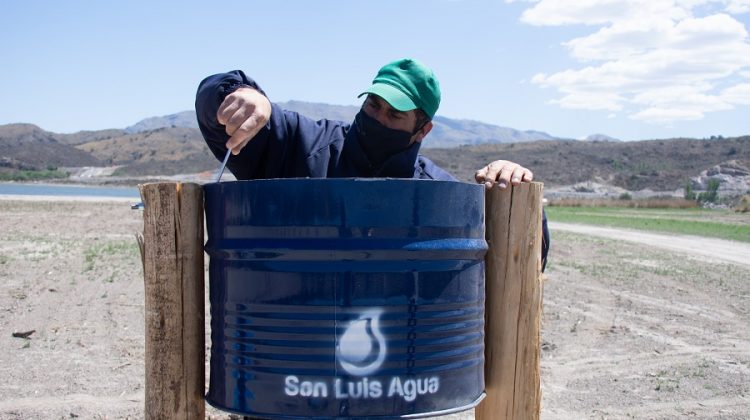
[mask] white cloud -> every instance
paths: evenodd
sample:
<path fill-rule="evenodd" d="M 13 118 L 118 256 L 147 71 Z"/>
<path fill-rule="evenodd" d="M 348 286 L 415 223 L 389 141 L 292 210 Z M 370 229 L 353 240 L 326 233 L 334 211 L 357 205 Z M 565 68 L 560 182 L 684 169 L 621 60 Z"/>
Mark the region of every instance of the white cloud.
<path fill-rule="evenodd" d="M 586 65 L 551 74 L 539 73 L 532 78 L 531 83 L 557 90 L 562 96 L 550 102 L 566 108 L 617 111 L 623 110 L 633 119 L 658 123 L 668 123 L 672 121 L 702 119 L 706 113 L 732 109 L 735 105 L 748 105 L 748 84 L 741 84 L 719 91 L 719 86 L 731 85 L 738 76 L 747 78 L 750 73 L 750 44 L 746 27 L 724 11 L 733 13 L 750 8 L 750 0 L 541 0 L 522 13 L 521 21 L 535 25 L 562 25 L 579 24 L 600 26 L 591 34 L 563 42 L 572 57 Z M 696 16 L 702 10 L 706 16 Z"/>
<path fill-rule="evenodd" d="M 666 124 L 678 121 L 700 120 L 704 117 L 704 113 L 698 110 L 692 109 L 681 109 L 665 108 L 651 107 L 643 110 L 629 116 L 630 119 L 659 124 Z"/>
<path fill-rule="evenodd" d="M 627 20 L 635 20 L 659 16 L 674 19 L 689 17 L 689 10 L 696 4 L 706 3 L 706 0 L 684 0 L 680 1 L 664 0 L 541 0 L 534 6 L 523 13 L 520 20 L 531 25 L 549 26 L 581 24 L 586 25 L 596 25 L 617 22 Z"/>
<path fill-rule="evenodd" d="M 741 83 L 723 90 L 721 94 L 721 98 L 728 103 L 740 105 L 750 105 L 750 83 Z"/>
<path fill-rule="evenodd" d="M 733 14 L 739 14 L 746 13 L 750 12 L 750 0 L 729 0 L 727 2 L 726 11 Z"/>
<path fill-rule="evenodd" d="M 550 103 L 557 104 L 566 109 L 580 109 L 597 110 L 618 111 L 622 109 L 620 103 L 622 98 L 615 94 L 605 95 L 598 93 L 575 92 L 567 95 L 560 99 L 550 101 Z"/>
<path fill-rule="evenodd" d="M 690 86 L 672 86 L 654 89 L 636 95 L 632 100 L 634 104 L 645 106 L 643 110 L 632 114 L 629 118 L 654 123 L 666 123 L 679 120 L 693 120 L 702 119 L 707 112 L 714 112 L 734 109 L 732 105 L 719 96 L 704 93 L 701 88 Z"/>
<path fill-rule="evenodd" d="M 572 56 L 580 60 L 589 61 L 594 61 L 616 59 L 641 54 L 646 51 L 652 50 L 666 43 L 669 32 L 673 25 L 670 19 L 656 19 L 652 18 L 641 21 L 627 21 L 619 22 L 603 28 L 591 35 L 570 40 L 562 44 L 569 49 Z"/>
<path fill-rule="evenodd" d="M 703 88 L 690 86 L 668 86 L 670 87 L 656 88 L 635 95 L 632 99 L 633 102 L 638 104 L 663 106 L 678 102 L 682 102 L 694 104 L 699 104 L 704 102 L 713 104 L 718 107 L 720 103 L 717 98 L 706 95 Z"/>

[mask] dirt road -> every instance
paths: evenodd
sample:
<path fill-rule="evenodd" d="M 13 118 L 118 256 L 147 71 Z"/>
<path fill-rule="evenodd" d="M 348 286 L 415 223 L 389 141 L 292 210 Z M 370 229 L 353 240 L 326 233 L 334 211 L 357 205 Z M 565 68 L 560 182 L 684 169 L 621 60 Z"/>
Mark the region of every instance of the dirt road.
<path fill-rule="evenodd" d="M 568 223 L 550 222 L 550 229 L 557 231 L 562 231 L 644 244 L 653 247 L 682 253 L 692 258 L 708 259 L 738 264 L 750 267 L 750 244 L 741 242 L 701 237 L 682 235 L 663 234 L 615 228 Z"/>

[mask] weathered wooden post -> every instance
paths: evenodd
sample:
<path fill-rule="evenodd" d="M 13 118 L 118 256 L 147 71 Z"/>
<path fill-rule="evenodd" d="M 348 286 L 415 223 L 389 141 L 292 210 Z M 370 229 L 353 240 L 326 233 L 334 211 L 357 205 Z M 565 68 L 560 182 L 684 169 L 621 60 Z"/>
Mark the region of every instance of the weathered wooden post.
<path fill-rule="evenodd" d="M 494 189 L 486 194 L 486 235 L 489 245 L 489 251 L 486 257 L 485 385 L 487 397 L 476 410 L 476 419 L 482 420 L 527 419 L 539 419 L 541 404 L 540 377 L 540 334 L 542 303 L 541 262 L 542 208 L 542 183 L 530 183 L 503 190 Z"/>
<path fill-rule="evenodd" d="M 145 419 L 205 419 L 204 389 L 205 384 L 204 361 L 205 357 L 203 219 L 203 192 L 200 185 L 187 183 L 154 183 L 139 186 L 144 205 L 144 231 L 139 240 L 144 271 L 145 293 Z"/>

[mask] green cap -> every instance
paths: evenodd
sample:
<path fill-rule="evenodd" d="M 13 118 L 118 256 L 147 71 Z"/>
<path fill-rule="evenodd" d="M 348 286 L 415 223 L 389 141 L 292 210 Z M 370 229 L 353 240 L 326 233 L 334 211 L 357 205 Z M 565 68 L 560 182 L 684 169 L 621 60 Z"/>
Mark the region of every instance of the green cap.
<path fill-rule="evenodd" d="M 366 94 L 374 94 L 382 98 L 398 111 L 410 111 L 418 108 L 423 110 L 429 117 L 433 118 L 439 106 L 441 94 L 438 80 L 430 69 L 418 61 L 411 59 L 402 59 L 387 64 L 380 69 L 371 86 L 359 96 Z"/>

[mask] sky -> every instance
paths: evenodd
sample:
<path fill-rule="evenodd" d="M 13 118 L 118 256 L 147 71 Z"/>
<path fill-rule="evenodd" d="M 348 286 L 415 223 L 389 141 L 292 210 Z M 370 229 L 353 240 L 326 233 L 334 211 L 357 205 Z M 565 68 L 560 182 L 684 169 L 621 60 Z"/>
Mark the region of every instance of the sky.
<path fill-rule="evenodd" d="M 443 92 L 439 116 L 474 120 L 522 130 L 540 130 L 559 137 L 582 138 L 598 132 L 623 140 L 750 135 L 750 0 L 329 0 L 225 1 L 221 2 L 132 0 L 128 2 L 8 0 L 0 10 L 0 124 L 27 122 L 59 133 L 127 127 L 146 117 L 166 115 L 194 108 L 195 89 L 205 76 L 240 68 L 257 81 L 272 101 L 296 100 L 344 105 L 360 105 L 357 95 L 368 87 L 381 65 L 403 57 L 415 58 L 434 69 Z"/>

